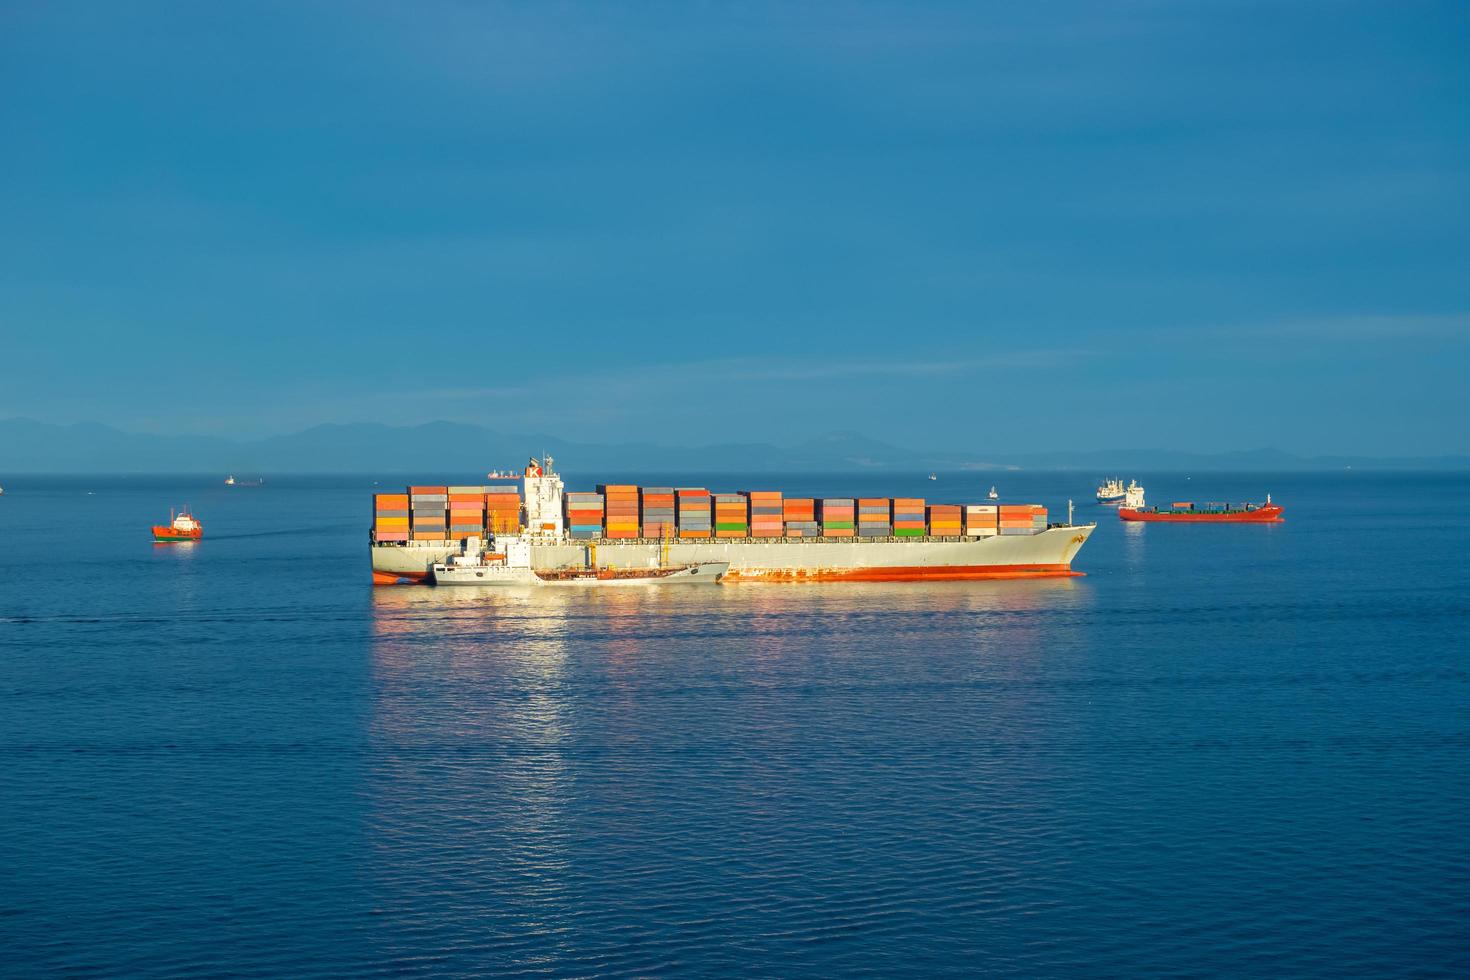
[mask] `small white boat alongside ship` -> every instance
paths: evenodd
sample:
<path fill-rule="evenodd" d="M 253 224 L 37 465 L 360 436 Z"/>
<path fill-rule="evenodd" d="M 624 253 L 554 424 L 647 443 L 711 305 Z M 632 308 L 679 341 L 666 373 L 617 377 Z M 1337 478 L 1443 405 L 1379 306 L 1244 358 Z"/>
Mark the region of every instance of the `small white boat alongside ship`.
<path fill-rule="evenodd" d="M 461 553 L 431 566 L 431 578 L 435 585 L 503 586 L 524 587 L 558 586 L 617 587 L 661 585 L 717 585 L 728 570 L 728 562 L 706 562 L 677 565 L 664 564 L 643 568 L 576 567 L 536 569 L 531 565 L 531 546 L 518 534 L 495 539 L 493 546 L 499 550 L 486 550 L 478 537 L 467 537 Z"/>

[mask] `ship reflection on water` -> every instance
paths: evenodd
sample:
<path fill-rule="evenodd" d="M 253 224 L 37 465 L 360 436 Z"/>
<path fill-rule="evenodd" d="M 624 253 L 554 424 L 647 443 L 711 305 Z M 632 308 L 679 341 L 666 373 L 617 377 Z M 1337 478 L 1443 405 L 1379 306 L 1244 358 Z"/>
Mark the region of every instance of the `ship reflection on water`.
<path fill-rule="evenodd" d="M 1044 671 L 1048 644 L 1092 599 L 1085 578 L 1017 582 L 816 586 L 741 584 L 716 588 L 564 589 L 379 588 L 372 592 L 372 752 L 366 775 L 368 879 L 385 921 L 406 926 L 424 904 L 477 909 L 512 948 L 557 948 L 595 973 L 616 943 L 598 926 L 624 920 L 638 902 L 663 901 L 633 917 L 655 929 L 686 902 L 718 904 L 730 884 L 705 864 L 710 853 L 745 854 L 767 869 L 740 888 L 773 896 L 801 877 L 801 850 L 771 845 L 772 832 L 845 853 L 840 827 L 821 808 L 867 814 L 866 799 L 904 772 L 958 786 L 968 779 L 961 761 L 933 750 L 977 726 L 1034 732 L 1040 710 L 1026 692 L 1028 679 Z M 1043 784 L 1015 788 L 1007 777 L 986 789 L 1023 799 L 1050 792 Z"/>

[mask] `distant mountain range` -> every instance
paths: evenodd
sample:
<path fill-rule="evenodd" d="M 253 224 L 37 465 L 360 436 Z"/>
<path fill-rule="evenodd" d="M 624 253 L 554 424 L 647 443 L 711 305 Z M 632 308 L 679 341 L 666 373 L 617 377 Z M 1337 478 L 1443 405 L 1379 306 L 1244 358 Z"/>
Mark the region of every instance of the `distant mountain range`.
<path fill-rule="evenodd" d="M 898 447 L 849 432 L 834 433 L 785 447 L 756 443 L 734 443 L 695 447 L 669 447 L 645 443 L 581 444 L 542 434 L 507 434 L 470 424 L 439 422 L 403 427 L 370 423 L 317 425 L 298 433 L 253 440 L 197 436 L 163 436 L 128 433 L 100 423 L 54 425 L 23 418 L 0 420 L 0 473 L 140 473 L 411 473 L 482 472 L 491 467 L 522 466 L 529 454 L 551 452 L 569 469 L 611 472 L 837 472 L 863 470 L 1082 470 L 1098 474 L 1170 471 L 1327 471 L 1348 468 L 1386 471 L 1470 469 L 1470 456 L 1381 458 L 1348 456 L 1304 457 L 1273 449 L 1211 454 L 1142 449 L 1121 449 L 1012 454 L 963 453 Z"/>

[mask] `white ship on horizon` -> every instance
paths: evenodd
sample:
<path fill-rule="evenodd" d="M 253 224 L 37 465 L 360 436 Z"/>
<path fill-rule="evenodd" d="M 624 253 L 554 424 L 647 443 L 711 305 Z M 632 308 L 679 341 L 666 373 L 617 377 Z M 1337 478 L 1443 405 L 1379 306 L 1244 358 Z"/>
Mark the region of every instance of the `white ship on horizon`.
<path fill-rule="evenodd" d="M 1121 502 L 1125 497 L 1127 489 L 1122 479 L 1114 477 L 1103 481 L 1096 490 L 1096 498 L 1099 503 L 1114 503 Z"/>

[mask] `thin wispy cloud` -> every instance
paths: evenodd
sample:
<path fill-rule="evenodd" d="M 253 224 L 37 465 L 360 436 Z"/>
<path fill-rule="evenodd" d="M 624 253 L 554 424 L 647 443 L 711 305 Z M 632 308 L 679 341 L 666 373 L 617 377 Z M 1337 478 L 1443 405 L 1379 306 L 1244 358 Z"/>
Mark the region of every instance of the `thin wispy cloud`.
<path fill-rule="evenodd" d="M 1311 341 L 1389 342 L 1406 339 L 1453 341 L 1470 340 L 1470 314 L 1352 314 L 1347 315 L 1275 319 L 1183 329 L 1190 334 L 1226 337 L 1272 338 Z M 1179 330 L 1152 331 L 1177 335 Z"/>
<path fill-rule="evenodd" d="M 842 360 L 793 365 L 771 364 L 770 359 L 732 358 L 645 365 L 614 377 L 604 370 L 569 371 L 564 369 L 529 370 L 527 376 L 534 381 L 540 376 L 566 399 L 574 389 L 600 391 L 640 391 L 656 395 L 673 384 L 683 387 L 701 387 L 717 381 L 736 391 L 741 384 L 775 381 L 838 381 L 859 377 L 922 378 L 945 377 L 996 370 L 1018 371 L 1051 368 L 1097 356 L 1098 352 L 1084 347 L 1012 351 L 995 355 L 947 357 L 936 355 L 911 360 Z M 434 401 L 497 400 L 533 397 L 546 394 L 548 389 L 533 383 L 513 386 L 452 386 L 441 388 L 416 388 L 399 393 L 403 396 Z"/>

